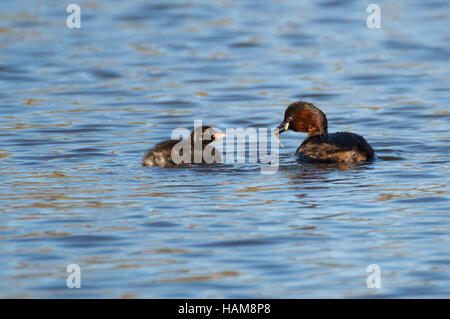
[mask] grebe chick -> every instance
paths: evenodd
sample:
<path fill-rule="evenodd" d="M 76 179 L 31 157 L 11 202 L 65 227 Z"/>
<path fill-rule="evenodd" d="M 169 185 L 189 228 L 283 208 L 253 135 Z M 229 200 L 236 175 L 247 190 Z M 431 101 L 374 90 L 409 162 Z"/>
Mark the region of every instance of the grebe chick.
<path fill-rule="evenodd" d="M 204 159 L 203 152 L 210 143 L 225 136 L 225 134 L 214 130 L 209 126 L 198 126 L 192 131 L 188 140 L 166 140 L 156 145 L 151 149 L 147 151 L 143 159 L 143 165 L 146 166 L 173 167 L 182 166 L 180 165 L 190 163 L 197 164 L 209 164 L 210 162 Z M 177 157 L 185 159 L 181 162 L 172 158 L 172 151 L 175 146 L 177 146 L 176 152 L 178 152 Z M 211 146 L 210 154 L 216 159 L 219 159 L 220 154 L 216 154 L 215 148 Z"/>

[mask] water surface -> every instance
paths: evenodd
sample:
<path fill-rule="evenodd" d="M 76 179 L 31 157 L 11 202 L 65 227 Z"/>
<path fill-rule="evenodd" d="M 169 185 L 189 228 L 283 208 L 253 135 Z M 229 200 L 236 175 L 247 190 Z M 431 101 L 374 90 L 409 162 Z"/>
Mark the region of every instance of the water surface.
<path fill-rule="evenodd" d="M 270 298 L 339 297 L 450 298 L 450 214 L 449 164 L 450 94 L 449 1 L 378 1 L 382 11 L 382 29 L 369 29 L 366 25 L 368 1 L 107 1 L 99 0 L 79 1 L 82 12 L 82 29 L 66 28 L 66 2 L 18 0 L 0 3 L 0 204 L 0 298 L 73 298 L 77 297 L 138 298 Z M 352 131 L 363 135 L 375 149 L 379 159 L 373 163 L 339 166 L 298 163 L 292 155 L 305 135 L 291 132 L 281 135 L 286 148 L 280 149 L 280 167 L 276 174 L 262 175 L 260 163 L 238 163 L 186 169 L 143 168 L 140 163 L 143 155 L 153 144 L 169 138 L 174 127 L 192 127 L 196 118 L 223 130 L 229 127 L 271 128 L 280 123 L 286 105 L 300 98 L 315 103 L 328 115 L 329 131 Z M 67 289 L 65 271 L 68 264 L 79 264 L 82 272 L 82 289 Z M 377 263 L 381 268 L 382 289 L 368 289 L 366 266 Z"/>

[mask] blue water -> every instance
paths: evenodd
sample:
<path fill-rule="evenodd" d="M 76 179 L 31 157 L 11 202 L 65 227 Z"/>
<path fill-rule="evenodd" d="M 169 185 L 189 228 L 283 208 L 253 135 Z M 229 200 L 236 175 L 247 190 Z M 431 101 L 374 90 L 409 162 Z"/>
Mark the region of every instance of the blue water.
<path fill-rule="evenodd" d="M 266 297 L 271 298 L 450 297 L 450 106 L 450 26 L 448 1 L 376 1 L 381 9 L 381 29 L 369 29 L 366 24 L 368 1 L 143 1 L 78 0 L 81 10 L 81 29 L 66 28 L 67 2 L 18 0 L 0 2 L 0 298 L 225 298 Z M 223 130 L 227 128 L 270 128 L 280 124 L 286 106 L 299 98 L 314 103 L 327 114 L 330 131 L 351 131 L 363 135 L 377 152 L 377 162 L 357 165 L 316 165 L 300 163 L 292 156 L 305 134 L 291 132 L 283 133 L 279 169 L 275 174 L 261 174 L 262 163 L 235 163 L 183 169 L 142 168 L 142 155 L 156 143 L 169 138 L 174 127 L 192 128 L 195 119 Z M 81 267 L 81 289 L 68 289 L 66 267 L 72 263 Z M 381 271 L 381 288 L 367 288 L 368 265 L 377 263 Z"/>

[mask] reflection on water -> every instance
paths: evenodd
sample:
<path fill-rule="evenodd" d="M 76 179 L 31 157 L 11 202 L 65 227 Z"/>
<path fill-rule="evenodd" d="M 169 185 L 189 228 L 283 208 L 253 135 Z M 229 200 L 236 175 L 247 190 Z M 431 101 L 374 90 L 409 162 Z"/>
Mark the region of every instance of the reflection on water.
<path fill-rule="evenodd" d="M 406 3 L 382 1 L 382 29 L 370 30 L 366 26 L 365 1 L 267 1 L 169 1 L 149 3 L 143 0 L 111 2 L 101 0 L 79 1 L 82 11 L 82 29 L 65 28 L 65 5 L 43 0 L 32 3 L 21 0 L 0 3 L 0 150 L 2 185 L 0 192 L 0 297 L 236 297 L 449 297 L 450 291 L 449 109 L 449 94 L 448 3 L 444 1 Z M 190 127 L 197 118 L 220 129 L 241 127 L 270 128 L 278 124 L 287 105 L 298 98 L 317 104 L 327 114 L 330 131 L 354 131 L 364 136 L 376 150 L 378 159 L 372 163 L 331 165 L 299 163 L 292 155 L 305 135 L 290 132 L 283 136 L 279 171 L 272 175 L 262 175 L 260 163 L 233 163 L 184 169 L 143 168 L 140 163 L 144 152 L 157 142 L 168 139 L 174 127 Z M 82 289 L 66 288 L 66 265 L 77 263 L 82 270 Z M 382 289 L 367 289 L 367 266 L 371 264 L 381 265 Z"/>

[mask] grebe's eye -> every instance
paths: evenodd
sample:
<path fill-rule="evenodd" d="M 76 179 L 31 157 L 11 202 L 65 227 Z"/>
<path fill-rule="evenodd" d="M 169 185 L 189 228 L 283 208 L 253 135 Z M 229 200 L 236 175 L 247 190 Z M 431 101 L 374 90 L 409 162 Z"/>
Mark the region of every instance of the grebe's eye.
<path fill-rule="evenodd" d="M 213 130 L 209 128 L 203 132 L 202 137 L 203 140 L 211 140 L 213 135 Z"/>

